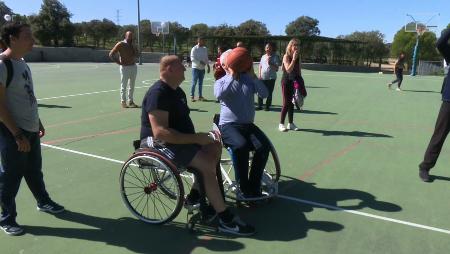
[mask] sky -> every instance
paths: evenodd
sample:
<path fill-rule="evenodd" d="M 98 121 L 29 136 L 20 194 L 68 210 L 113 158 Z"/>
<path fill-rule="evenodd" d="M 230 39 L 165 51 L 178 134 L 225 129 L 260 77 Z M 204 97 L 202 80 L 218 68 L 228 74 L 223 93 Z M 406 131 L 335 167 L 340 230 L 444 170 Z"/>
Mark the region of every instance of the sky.
<path fill-rule="evenodd" d="M 377 30 L 385 35 L 385 42 L 392 42 L 395 33 L 402 28 L 409 18 L 406 14 L 423 19 L 428 19 L 435 16 L 428 24 L 437 25 L 439 32 L 450 23 L 450 11 L 443 12 L 448 6 L 449 0 L 311 0 L 261 0 L 257 1 L 247 0 L 232 0 L 222 1 L 200 0 L 66 0 L 61 0 L 72 15 L 71 22 L 80 22 L 106 18 L 121 25 L 132 24 L 137 24 L 137 3 L 140 2 L 140 18 L 155 21 L 176 21 L 188 29 L 192 24 L 204 23 L 210 26 L 216 26 L 225 23 L 232 26 L 236 26 L 252 18 L 265 24 L 272 35 L 285 35 L 285 29 L 286 25 L 303 15 L 319 20 L 320 35 L 334 38 L 340 35 L 347 35 L 357 31 L 370 31 Z M 42 4 L 42 0 L 4 0 L 5 4 L 15 12 L 24 15 L 37 14 Z"/>

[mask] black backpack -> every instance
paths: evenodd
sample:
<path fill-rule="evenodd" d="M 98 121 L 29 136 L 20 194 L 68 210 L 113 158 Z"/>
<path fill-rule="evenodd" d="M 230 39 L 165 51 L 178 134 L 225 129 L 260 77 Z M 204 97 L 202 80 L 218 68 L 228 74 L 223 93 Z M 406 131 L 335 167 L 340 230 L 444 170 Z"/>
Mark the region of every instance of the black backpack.
<path fill-rule="evenodd" d="M 7 89 L 10 84 L 12 80 L 14 72 L 13 73 L 13 68 L 12 63 L 10 59 L 4 59 L 3 61 L 5 64 L 7 71 L 7 78 L 6 83 L 6 87 Z"/>

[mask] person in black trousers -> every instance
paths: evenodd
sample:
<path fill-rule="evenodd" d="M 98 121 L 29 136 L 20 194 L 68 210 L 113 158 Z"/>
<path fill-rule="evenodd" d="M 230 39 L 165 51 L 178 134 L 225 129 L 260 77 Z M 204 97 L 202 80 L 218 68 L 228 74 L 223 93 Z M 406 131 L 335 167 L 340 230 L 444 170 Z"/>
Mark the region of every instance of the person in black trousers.
<path fill-rule="evenodd" d="M 434 132 L 432 136 L 427 149 L 424 156 L 424 160 L 420 163 L 419 168 L 419 176 L 422 181 L 426 182 L 430 182 L 429 172 L 435 165 L 441 151 L 443 145 L 448 134 L 450 130 L 450 79 L 448 76 L 448 71 L 449 65 L 446 68 L 446 75 L 444 79 L 442 93 L 442 103 L 435 127 Z M 448 65 L 450 62 L 450 47 L 449 43 L 450 35 L 450 29 L 446 29 L 442 34 L 442 36 L 438 39 L 437 43 L 437 47 L 439 51 L 443 56 Z"/>
<path fill-rule="evenodd" d="M 396 79 L 389 83 L 388 84 L 388 88 L 391 89 L 391 88 L 394 83 L 398 83 L 397 91 L 401 91 L 401 86 L 403 79 L 403 72 L 405 61 L 405 54 L 402 52 L 401 52 L 397 60 L 396 59 L 394 70 L 394 74 L 396 75 Z"/>

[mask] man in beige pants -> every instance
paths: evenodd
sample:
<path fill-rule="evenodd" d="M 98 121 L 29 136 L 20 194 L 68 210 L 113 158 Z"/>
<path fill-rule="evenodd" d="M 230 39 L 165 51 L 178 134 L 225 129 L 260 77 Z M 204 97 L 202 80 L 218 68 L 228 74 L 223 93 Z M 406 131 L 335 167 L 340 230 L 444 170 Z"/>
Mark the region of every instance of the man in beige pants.
<path fill-rule="evenodd" d="M 121 83 L 121 88 L 120 92 L 121 96 L 121 104 L 123 108 L 131 107 L 135 108 L 138 107 L 133 100 L 133 96 L 135 84 L 137 73 L 137 67 L 135 61 L 138 55 L 138 50 L 133 44 L 133 35 L 131 31 L 127 31 L 125 35 L 125 39 L 117 43 L 114 47 L 109 53 L 109 57 L 115 62 L 120 65 Z M 128 85 L 128 93 L 125 91 Z"/>

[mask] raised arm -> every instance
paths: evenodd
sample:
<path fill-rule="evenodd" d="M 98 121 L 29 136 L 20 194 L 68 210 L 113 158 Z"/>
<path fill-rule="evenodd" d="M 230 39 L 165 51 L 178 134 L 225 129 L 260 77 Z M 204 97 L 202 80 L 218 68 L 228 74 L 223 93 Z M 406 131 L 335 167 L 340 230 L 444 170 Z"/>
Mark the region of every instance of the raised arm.
<path fill-rule="evenodd" d="M 118 55 L 121 44 L 121 42 L 118 42 L 109 53 L 109 56 L 111 60 L 120 65 L 121 64 L 120 59 Z"/>

